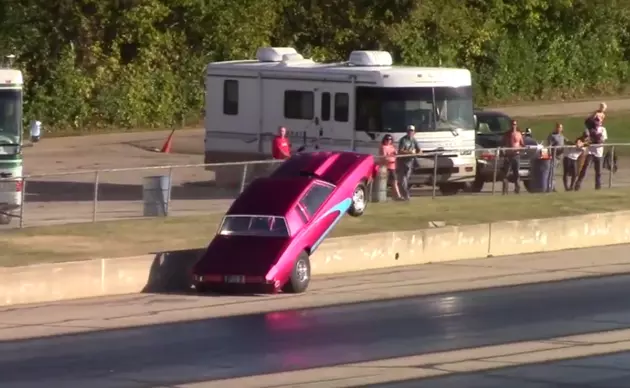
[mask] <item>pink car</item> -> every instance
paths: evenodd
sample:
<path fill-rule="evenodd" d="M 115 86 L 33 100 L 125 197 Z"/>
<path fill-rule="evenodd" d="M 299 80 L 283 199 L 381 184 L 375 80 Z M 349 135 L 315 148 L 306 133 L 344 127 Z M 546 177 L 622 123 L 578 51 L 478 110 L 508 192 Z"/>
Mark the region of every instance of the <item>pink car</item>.
<path fill-rule="evenodd" d="M 368 200 L 368 186 L 374 176 L 375 162 L 371 155 L 348 152 L 316 152 L 298 154 L 285 161 L 268 177 L 254 180 L 234 202 L 224 217 L 218 231 L 202 257 L 195 265 L 193 271 L 193 283 L 198 291 L 211 290 L 221 291 L 229 289 L 252 292 L 283 292 L 300 293 L 306 291 L 311 277 L 310 257 L 346 212 L 356 218 L 364 213 Z"/>

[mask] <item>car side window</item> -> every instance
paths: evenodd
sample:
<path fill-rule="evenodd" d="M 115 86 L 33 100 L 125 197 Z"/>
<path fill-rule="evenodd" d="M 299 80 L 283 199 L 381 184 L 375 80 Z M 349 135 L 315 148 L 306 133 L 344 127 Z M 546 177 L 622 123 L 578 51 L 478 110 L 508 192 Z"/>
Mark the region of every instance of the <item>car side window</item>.
<path fill-rule="evenodd" d="M 318 184 L 314 184 L 309 190 L 303 197 L 300 202 L 308 212 L 310 216 L 314 215 L 319 209 L 322 205 L 327 199 L 329 195 L 333 192 L 334 188 L 329 186 Z"/>
<path fill-rule="evenodd" d="M 298 205 L 296 207 L 295 205 L 295 210 L 304 224 L 308 223 L 308 219 L 302 208 Z"/>

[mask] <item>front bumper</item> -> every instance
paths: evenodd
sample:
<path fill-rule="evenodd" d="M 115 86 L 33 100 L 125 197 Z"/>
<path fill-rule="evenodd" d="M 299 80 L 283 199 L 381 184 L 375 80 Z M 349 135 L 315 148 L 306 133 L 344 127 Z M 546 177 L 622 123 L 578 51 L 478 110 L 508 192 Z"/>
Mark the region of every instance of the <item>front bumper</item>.
<path fill-rule="evenodd" d="M 193 284 L 197 290 L 201 290 L 233 292 L 256 293 L 274 293 L 278 291 L 280 287 L 280 282 L 273 280 L 268 280 L 263 276 L 230 275 L 208 274 L 203 275 L 195 274 L 193 277 Z"/>

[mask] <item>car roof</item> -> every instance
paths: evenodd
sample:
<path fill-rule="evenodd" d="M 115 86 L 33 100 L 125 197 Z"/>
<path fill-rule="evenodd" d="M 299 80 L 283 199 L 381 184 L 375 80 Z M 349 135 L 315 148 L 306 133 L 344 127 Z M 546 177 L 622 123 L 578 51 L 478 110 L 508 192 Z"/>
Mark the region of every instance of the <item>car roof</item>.
<path fill-rule="evenodd" d="M 354 167 L 371 155 L 342 151 L 318 151 L 313 152 L 297 154 L 285 161 L 276 169 L 272 175 L 275 178 L 290 177 L 309 176 L 314 177 L 334 185 L 339 185 L 348 174 L 353 171 Z"/>
<path fill-rule="evenodd" d="M 502 112 L 496 111 L 492 111 L 482 110 L 480 111 L 474 111 L 474 114 L 479 117 L 493 117 L 491 116 L 498 117 L 505 117 L 510 118 L 510 116 Z"/>
<path fill-rule="evenodd" d="M 263 178 L 259 178 L 250 183 L 239 197 L 235 200 L 226 214 L 228 215 L 245 214 L 258 215 L 285 216 L 294 205 L 301 195 L 315 180 L 310 177 L 297 177 L 287 178 L 283 177 L 277 178 L 267 177 Z"/>

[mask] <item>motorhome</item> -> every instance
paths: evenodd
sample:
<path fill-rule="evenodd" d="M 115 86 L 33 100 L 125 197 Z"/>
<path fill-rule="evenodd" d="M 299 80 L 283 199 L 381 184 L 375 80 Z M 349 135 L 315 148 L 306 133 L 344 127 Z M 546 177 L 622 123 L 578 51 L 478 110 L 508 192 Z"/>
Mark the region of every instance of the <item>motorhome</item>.
<path fill-rule="evenodd" d="M 20 208 L 22 201 L 22 180 L 18 178 L 22 176 L 23 168 L 22 145 L 22 117 L 23 95 L 23 76 L 20 70 L 0 67 L 0 224 L 10 224 L 15 211 Z"/>
<path fill-rule="evenodd" d="M 396 142 L 406 134 L 407 125 L 414 125 L 416 129 L 415 137 L 423 153 L 439 152 L 436 169 L 433 156 L 421 157 L 411 182 L 415 184 L 431 184 L 436 170 L 438 187 L 445 193 L 454 193 L 474 181 L 476 172 L 473 97 L 470 71 L 466 69 L 394 66 L 391 54 L 385 51 L 353 51 L 345 63 L 322 63 L 306 59 L 293 48 L 281 47 L 264 47 L 257 50 L 256 59 L 218 62 L 207 65 L 205 80 L 205 162 L 215 161 L 217 154 L 232 153 L 259 159 L 270 155 L 272 140 L 279 126 L 286 127 L 294 150 L 298 148 L 329 150 L 349 150 L 377 155 L 383 135 L 391 134 Z"/>

